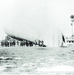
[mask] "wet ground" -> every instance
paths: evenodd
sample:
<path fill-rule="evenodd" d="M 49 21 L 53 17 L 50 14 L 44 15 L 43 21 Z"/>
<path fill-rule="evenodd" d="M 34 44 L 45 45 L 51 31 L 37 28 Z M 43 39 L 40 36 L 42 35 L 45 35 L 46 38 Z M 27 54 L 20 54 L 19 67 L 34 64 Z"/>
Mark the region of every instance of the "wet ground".
<path fill-rule="evenodd" d="M 66 47 L 54 47 L 56 48 L 49 47 L 51 48 L 47 47 L 44 48 L 40 47 L 1 47 L 0 50 L 0 75 L 74 75 L 74 45 Z"/>

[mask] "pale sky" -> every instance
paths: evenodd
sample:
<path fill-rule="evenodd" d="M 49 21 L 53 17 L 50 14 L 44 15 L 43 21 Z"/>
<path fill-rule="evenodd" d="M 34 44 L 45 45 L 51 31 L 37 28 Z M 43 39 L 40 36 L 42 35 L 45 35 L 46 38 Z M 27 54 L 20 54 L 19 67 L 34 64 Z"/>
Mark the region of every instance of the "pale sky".
<path fill-rule="evenodd" d="M 3 39 L 5 35 L 4 30 L 3 31 L 5 24 L 7 27 L 11 24 L 12 25 L 16 22 L 12 20 L 15 20 L 13 19 L 17 20 L 18 19 L 18 10 L 19 12 L 23 17 L 22 12 L 23 12 L 25 11 L 21 9 L 24 9 L 25 6 L 26 8 L 27 3 L 34 3 L 34 1 L 36 5 L 40 3 L 41 3 L 41 7 L 43 7 L 43 4 L 46 3 L 48 4 L 46 4 L 47 6 L 48 12 L 46 11 L 48 14 L 49 12 L 49 18 L 45 17 L 49 20 L 49 24 L 51 25 L 55 25 L 58 29 L 60 29 L 62 33 L 66 36 L 71 36 L 72 32 L 71 21 L 70 16 L 73 15 L 74 15 L 74 0 L 0 0 L 0 39 Z M 17 13 L 17 16 L 16 14 L 17 17 L 15 17 L 15 13 Z M 30 9 L 30 5 L 28 8 Z M 28 10 L 27 7 L 26 10 Z M 31 7 L 33 7 L 32 5 Z M 43 11 L 45 12 L 45 10 Z M 21 20 L 20 18 L 19 20 Z M 21 13 L 20 11 L 21 10 Z"/>

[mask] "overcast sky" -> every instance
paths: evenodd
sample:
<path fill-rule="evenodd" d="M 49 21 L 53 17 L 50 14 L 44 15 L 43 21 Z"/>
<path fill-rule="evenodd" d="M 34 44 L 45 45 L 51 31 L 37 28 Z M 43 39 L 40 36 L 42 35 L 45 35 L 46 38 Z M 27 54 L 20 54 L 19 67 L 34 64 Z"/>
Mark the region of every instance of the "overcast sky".
<path fill-rule="evenodd" d="M 17 27 L 15 25 L 17 24 L 18 27 L 21 21 L 22 23 L 20 24 L 24 24 L 24 21 L 28 22 L 29 20 L 28 20 L 29 18 L 30 20 L 29 15 L 31 17 L 30 13 L 31 15 L 32 13 L 32 18 L 33 16 L 34 18 L 34 14 L 36 18 L 39 19 L 41 19 L 40 22 L 42 25 L 46 19 L 47 24 L 46 22 L 47 25 L 52 25 L 54 28 L 54 24 L 58 29 L 60 29 L 62 33 L 66 36 L 71 36 L 72 32 L 71 21 L 70 16 L 73 15 L 74 15 L 74 0 L 0 0 L 0 39 L 4 38 L 5 34 L 3 28 L 4 30 L 4 26 L 10 27 L 13 26 Z M 28 16 L 28 19 L 27 19 L 26 20 L 27 16 L 23 14 L 26 14 L 26 12 L 24 12 L 29 10 Z M 40 15 L 40 18 L 38 18 L 38 16 L 39 14 Z M 34 19 L 31 20 L 35 21 Z M 35 14 L 38 14 L 38 15 L 36 15 Z M 44 17 L 43 15 L 44 13 Z M 24 18 L 25 16 L 26 18 Z M 45 16 L 45 20 L 44 18 Z M 22 17 L 22 21 L 21 19 Z"/>

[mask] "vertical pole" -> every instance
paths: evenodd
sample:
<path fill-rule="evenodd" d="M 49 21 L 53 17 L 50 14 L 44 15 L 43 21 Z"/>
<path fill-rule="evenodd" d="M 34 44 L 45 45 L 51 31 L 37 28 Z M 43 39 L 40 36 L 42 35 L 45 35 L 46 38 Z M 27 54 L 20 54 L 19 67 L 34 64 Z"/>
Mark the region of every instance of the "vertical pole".
<path fill-rule="evenodd" d="M 71 24 L 72 28 L 72 40 L 73 38 L 73 20 Z"/>
<path fill-rule="evenodd" d="M 72 23 L 72 40 L 73 38 L 73 21 Z"/>
<path fill-rule="evenodd" d="M 72 40 L 73 38 L 73 25 L 74 19 L 74 15 L 71 15 L 70 17 L 72 20 L 71 19 L 72 23 L 71 22 L 72 29 Z"/>

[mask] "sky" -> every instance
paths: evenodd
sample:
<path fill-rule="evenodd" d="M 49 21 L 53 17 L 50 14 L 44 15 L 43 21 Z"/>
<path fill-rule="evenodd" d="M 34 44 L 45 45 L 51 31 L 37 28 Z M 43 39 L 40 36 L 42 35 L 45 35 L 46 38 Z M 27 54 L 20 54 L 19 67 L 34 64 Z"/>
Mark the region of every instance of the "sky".
<path fill-rule="evenodd" d="M 25 20 L 25 25 L 27 21 L 28 22 L 30 18 L 28 17 L 30 16 L 31 18 L 31 14 L 33 15 L 32 17 L 35 15 L 36 18 L 32 19 L 32 21 L 36 21 L 34 20 L 39 19 L 40 19 L 40 23 L 43 24 L 46 19 L 47 24 L 46 22 L 47 26 L 49 25 L 53 25 L 53 27 L 55 26 L 66 36 L 70 37 L 72 34 L 71 18 L 69 17 L 72 15 L 74 15 L 74 0 L 0 0 L 0 39 L 4 39 L 4 38 L 6 35 L 4 31 L 4 27 L 9 28 L 10 28 L 11 31 L 13 26 L 13 28 L 15 27 L 16 29 L 18 25 L 19 26 L 21 23 L 23 26 Z M 26 11 L 30 12 L 28 13 L 24 12 Z M 38 19 L 38 16 L 39 14 L 40 16 L 39 18 Z M 25 14 L 29 15 L 27 16 L 23 14 Z M 44 27 L 45 29 L 46 24 Z M 26 19 L 27 17 L 29 18 L 27 19 Z M 38 14 L 37 16 L 36 14 L 37 14 Z M 24 18 L 25 16 L 26 18 Z M 45 20 L 44 18 L 45 16 Z M 22 17 L 22 21 L 21 19 Z"/>

